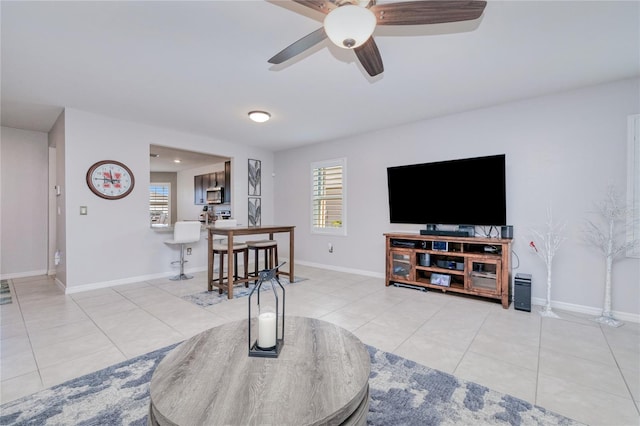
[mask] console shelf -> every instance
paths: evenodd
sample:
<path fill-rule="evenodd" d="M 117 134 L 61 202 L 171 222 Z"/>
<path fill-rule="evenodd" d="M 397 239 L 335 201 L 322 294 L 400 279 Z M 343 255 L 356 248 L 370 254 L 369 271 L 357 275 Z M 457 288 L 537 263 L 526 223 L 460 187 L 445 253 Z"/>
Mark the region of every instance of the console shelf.
<path fill-rule="evenodd" d="M 397 283 L 472 295 L 500 300 L 504 309 L 509 307 L 509 286 L 511 270 L 511 239 L 423 235 L 397 233 L 386 233 L 386 286 Z"/>

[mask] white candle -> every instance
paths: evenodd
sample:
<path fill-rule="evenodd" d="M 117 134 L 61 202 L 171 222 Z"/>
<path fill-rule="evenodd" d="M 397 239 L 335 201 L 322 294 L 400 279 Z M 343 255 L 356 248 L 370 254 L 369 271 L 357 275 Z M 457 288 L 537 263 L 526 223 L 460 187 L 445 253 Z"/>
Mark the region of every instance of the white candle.
<path fill-rule="evenodd" d="M 274 347 L 276 344 L 276 314 L 272 312 L 266 312 L 258 315 L 258 340 L 257 344 L 259 347 L 264 349 Z"/>

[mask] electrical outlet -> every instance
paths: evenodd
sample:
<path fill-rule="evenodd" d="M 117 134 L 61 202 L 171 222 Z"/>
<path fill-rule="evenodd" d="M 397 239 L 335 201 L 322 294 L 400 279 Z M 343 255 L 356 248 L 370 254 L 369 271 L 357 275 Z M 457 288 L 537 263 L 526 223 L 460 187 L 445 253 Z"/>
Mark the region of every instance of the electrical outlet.
<path fill-rule="evenodd" d="M 190 247 L 189 246 L 186 250 L 186 254 L 189 255 L 193 254 L 192 253 L 192 248 Z"/>

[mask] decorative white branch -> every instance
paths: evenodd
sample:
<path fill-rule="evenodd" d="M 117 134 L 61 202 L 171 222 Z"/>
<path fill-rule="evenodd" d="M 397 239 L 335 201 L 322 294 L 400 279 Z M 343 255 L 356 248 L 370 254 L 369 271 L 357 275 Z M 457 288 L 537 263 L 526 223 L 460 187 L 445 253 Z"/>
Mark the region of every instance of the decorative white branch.
<path fill-rule="evenodd" d="M 566 239 L 562 234 L 565 227 L 565 223 L 555 224 L 553 221 L 551 208 L 547 208 L 547 218 L 544 231 L 532 230 L 533 238 L 529 244 L 536 254 L 545 264 L 547 271 L 547 294 L 546 305 L 539 315 L 556 318 L 560 318 L 551 309 L 552 266 L 554 257 L 560 246 Z"/>
<path fill-rule="evenodd" d="M 587 220 L 584 229 L 584 241 L 604 255 L 606 271 L 605 276 L 605 288 L 604 305 L 602 313 L 595 321 L 614 327 L 622 326 L 622 322 L 614 318 L 611 310 L 612 306 L 612 269 L 614 261 L 623 253 L 640 243 L 638 239 L 622 243 L 616 242 L 620 238 L 625 239 L 626 228 L 630 222 L 626 219 L 633 213 L 631 208 L 627 207 L 618 194 L 613 185 L 608 185 L 606 198 L 596 206 L 596 212 L 603 223 L 604 231 L 596 224 L 591 221 Z M 623 226 L 616 226 L 621 222 Z"/>

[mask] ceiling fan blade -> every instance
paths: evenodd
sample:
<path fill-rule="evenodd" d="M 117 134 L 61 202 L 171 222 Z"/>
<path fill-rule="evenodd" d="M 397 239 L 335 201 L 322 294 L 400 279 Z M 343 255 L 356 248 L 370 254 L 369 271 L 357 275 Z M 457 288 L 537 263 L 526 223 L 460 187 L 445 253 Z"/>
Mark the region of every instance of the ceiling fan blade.
<path fill-rule="evenodd" d="M 372 36 L 364 44 L 354 49 L 354 50 L 360 62 L 369 75 L 373 77 L 383 72 L 384 69 L 380 53 Z"/>
<path fill-rule="evenodd" d="M 291 0 L 294 2 L 321 12 L 327 14 L 332 10 L 338 6 L 333 2 L 336 0 Z"/>
<path fill-rule="evenodd" d="M 472 0 L 473 1 L 451 0 L 420 0 L 414 1 L 395 3 L 390 3 L 372 6 L 370 9 L 376 16 L 378 25 L 419 25 L 463 21 L 476 19 L 481 16 L 486 5 L 486 1 Z"/>
<path fill-rule="evenodd" d="M 298 40 L 284 49 L 268 60 L 269 63 L 275 64 L 279 64 L 301 53 L 322 41 L 327 37 L 323 27 L 322 27 L 317 30 Z"/>

